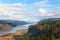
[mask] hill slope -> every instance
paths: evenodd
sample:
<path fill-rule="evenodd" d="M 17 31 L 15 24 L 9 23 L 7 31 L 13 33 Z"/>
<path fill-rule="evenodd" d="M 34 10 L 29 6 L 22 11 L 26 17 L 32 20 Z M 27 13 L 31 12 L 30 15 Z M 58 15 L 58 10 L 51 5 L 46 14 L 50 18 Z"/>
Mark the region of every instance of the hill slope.
<path fill-rule="evenodd" d="M 16 37 L 13 35 L 23 35 L 23 33 L 27 32 L 27 29 L 20 29 L 22 30 L 17 30 L 16 32 L 3 35 L 0 36 L 0 40 L 14 40 L 13 37 L 13 36 Z"/>
<path fill-rule="evenodd" d="M 17 38 L 14 40 L 21 40 L 19 39 L 26 40 L 60 40 L 60 18 L 48 18 L 50 19 L 46 19 L 42 20 L 35 25 L 30 25 L 28 31 L 25 35 L 21 36 L 14 37 Z"/>

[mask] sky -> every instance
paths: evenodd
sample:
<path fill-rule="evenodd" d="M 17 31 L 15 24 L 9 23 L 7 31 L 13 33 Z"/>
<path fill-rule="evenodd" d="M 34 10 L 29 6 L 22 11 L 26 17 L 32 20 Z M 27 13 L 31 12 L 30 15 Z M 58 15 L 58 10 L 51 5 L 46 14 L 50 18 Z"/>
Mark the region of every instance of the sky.
<path fill-rule="evenodd" d="M 16 20 L 27 21 L 38 21 L 42 19 L 49 18 L 60 18 L 60 0 L 0 0 L 0 19 L 12 20 Z"/>

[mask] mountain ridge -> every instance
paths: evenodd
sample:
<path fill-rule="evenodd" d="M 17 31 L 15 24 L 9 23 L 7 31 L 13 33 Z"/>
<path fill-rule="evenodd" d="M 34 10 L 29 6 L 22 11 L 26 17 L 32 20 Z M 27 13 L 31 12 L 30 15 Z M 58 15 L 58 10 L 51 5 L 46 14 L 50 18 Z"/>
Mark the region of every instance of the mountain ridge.
<path fill-rule="evenodd" d="M 0 24 L 6 24 L 10 25 L 14 27 L 20 25 L 21 25 L 30 24 L 24 21 L 14 20 L 0 20 Z"/>

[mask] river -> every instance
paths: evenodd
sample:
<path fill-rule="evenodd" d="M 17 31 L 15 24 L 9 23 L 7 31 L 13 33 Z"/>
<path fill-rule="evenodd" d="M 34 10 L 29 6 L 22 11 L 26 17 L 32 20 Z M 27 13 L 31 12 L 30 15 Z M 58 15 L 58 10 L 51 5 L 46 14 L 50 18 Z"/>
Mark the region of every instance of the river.
<path fill-rule="evenodd" d="M 1 30 L 0 35 L 0 36 L 3 35 L 16 32 L 16 30 L 27 29 L 30 27 L 28 26 L 33 24 L 24 24 L 26 25 L 21 25 L 14 27 L 12 27 L 12 29 L 8 31 L 2 32 Z"/>

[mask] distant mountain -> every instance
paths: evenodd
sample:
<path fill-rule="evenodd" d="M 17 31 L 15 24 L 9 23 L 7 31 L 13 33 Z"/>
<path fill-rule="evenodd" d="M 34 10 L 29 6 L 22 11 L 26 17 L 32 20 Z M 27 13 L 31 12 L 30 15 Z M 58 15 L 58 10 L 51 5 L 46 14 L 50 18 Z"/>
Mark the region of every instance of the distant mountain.
<path fill-rule="evenodd" d="M 18 25 L 21 25 L 30 24 L 24 21 L 12 20 L 0 20 L 0 24 L 6 24 L 10 25 L 14 27 Z"/>

